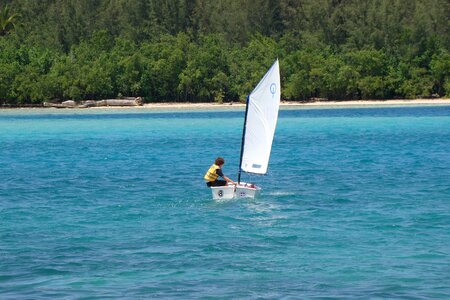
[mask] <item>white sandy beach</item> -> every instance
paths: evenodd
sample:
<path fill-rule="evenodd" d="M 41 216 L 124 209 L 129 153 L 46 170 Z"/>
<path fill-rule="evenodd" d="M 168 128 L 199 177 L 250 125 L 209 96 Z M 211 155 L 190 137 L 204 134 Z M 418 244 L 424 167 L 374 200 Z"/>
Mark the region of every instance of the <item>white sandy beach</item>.
<path fill-rule="evenodd" d="M 432 105 L 450 105 L 450 99 L 422 99 L 400 100 L 362 100 L 358 101 L 354 100 L 350 101 L 324 101 L 308 102 L 286 101 L 281 101 L 281 106 L 286 107 L 331 107 L 364 106 L 387 106 Z M 220 104 L 218 103 L 193 103 L 175 102 L 173 103 L 147 103 L 140 107 L 143 108 L 153 109 L 170 108 L 178 109 L 183 108 L 190 108 L 188 109 L 197 108 L 216 108 L 239 107 L 244 107 L 246 104 L 237 102 Z"/>

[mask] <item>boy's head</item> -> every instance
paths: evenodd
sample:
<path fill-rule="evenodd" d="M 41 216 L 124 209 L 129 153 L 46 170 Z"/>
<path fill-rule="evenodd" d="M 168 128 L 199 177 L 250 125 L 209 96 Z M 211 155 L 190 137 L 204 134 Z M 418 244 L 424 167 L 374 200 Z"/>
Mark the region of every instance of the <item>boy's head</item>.
<path fill-rule="evenodd" d="M 216 165 L 221 166 L 225 163 L 224 159 L 222 157 L 218 157 L 217 159 L 216 157 L 215 163 Z"/>

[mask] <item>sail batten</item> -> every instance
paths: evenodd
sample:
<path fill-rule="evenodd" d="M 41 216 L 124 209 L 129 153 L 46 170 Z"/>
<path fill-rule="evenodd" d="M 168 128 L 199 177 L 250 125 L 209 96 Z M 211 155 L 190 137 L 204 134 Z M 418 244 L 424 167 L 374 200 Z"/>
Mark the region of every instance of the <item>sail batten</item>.
<path fill-rule="evenodd" d="M 278 59 L 272 66 L 248 97 L 241 152 L 241 157 L 240 170 L 250 173 L 259 174 L 266 174 L 270 157 L 271 147 L 278 117 L 280 98 L 280 76 Z"/>

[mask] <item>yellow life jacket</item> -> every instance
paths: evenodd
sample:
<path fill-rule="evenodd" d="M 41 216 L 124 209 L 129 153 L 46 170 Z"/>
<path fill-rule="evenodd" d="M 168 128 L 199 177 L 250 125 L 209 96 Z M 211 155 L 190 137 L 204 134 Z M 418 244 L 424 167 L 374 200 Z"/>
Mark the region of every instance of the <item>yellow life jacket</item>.
<path fill-rule="evenodd" d="M 208 169 L 204 177 L 204 179 L 210 182 L 214 182 L 219 176 L 218 174 L 217 176 L 216 170 L 221 168 L 218 165 L 214 164 Z"/>

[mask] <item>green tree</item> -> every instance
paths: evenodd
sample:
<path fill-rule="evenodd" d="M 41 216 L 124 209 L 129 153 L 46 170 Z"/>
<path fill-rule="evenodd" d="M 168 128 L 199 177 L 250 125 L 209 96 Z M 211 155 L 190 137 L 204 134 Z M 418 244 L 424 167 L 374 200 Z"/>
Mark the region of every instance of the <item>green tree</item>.
<path fill-rule="evenodd" d="M 184 100 L 193 101 L 222 101 L 224 94 L 228 91 L 229 85 L 229 72 L 227 64 L 227 47 L 223 35 L 212 35 L 201 36 L 199 45 L 191 44 L 187 54 L 187 63 L 185 68 L 179 76 L 180 80 L 178 89 L 184 96 Z"/>
<path fill-rule="evenodd" d="M 434 55 L 430 64 L 432 78 L 434 83 L 433 90 L 435 92 L 440 96 L 444 96 L 445 95 L 450 96 L 450 52 L 443 50 L 441 52 Z"/>
<path fill-rule="evenodd" d="M 318 82 L 318 77 L 321 72 L 319 71 L 325 62 L 325 58 L 319 53 L 302 50 L 298 50 L 289 54 L 285 60 L 286 67 L 285 68 L 285 96 L 289 99 L 299 100 L 308 99 L 312 97 L 318 97 L 320 89 Z"/>
<path fill-rule="evenodd" d="M 230 53 L 228 61 L 229 69 L 229 75 L 230 84 L 229 86 L 231 99 L 239 99 L 240 101 L 244 101 L 267 70 L 279 56 L 280 51 L 275 40 L 256 33 L 244 48 L 237 47 L 230 49 Z"/>
<path fill-rule="evenodd" d="M 4 6 L 0 11 L 0 36 L 3 36 L 14 30 L 16 21 L 20 14 L 16 13 L 12 13 L 10 10 L 8 5 L 4 5 Z"/>
<path fill-rule="evenodd" d="M 141 55 L 145 58 L 145 63 L 143 67 L 141 78 L 139 82 L 142 89 L 142 95 L 147 97 L 151 101 L 162 101 L 160 100 L 176 101 L 181 99 L 186 100 L 186 96 L 179 92 L 181 81 L 181 75 L 187 66 L 188 54 L 191 44 L 191 39 L 185 34 L 181 33 L 176 36 L 163 35 L 157 43 L 147 44 L 143 44 L 140 50 Z"/>
<path fill-rule="evenodd" d="M 388 69 L 388 62 L 384 53 L 380 50 L 355 50 L 345 54 L 344 58 L 346 62 L 357 75 L 355 90 L 352 92 L 357 94 L 356 98 L 367 99 L 381 99 L 386 97 L 389 91 L 384 84 Z"/>

